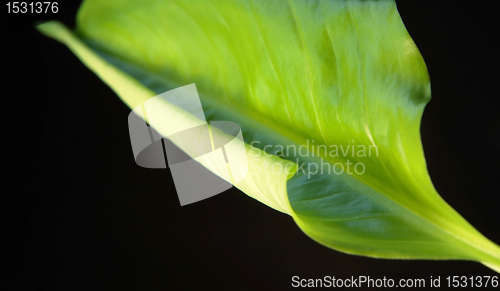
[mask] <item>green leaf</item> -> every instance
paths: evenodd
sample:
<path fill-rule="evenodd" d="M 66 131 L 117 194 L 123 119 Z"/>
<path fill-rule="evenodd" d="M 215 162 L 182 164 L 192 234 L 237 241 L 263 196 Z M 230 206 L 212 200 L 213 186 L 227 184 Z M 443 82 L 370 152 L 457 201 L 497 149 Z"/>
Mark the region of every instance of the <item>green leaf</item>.
<path fill-rule="evenodd" d="M 192 83 L 196 84 L 207 120 L 231 120 L 241 125 L 246 143 L 249 175 L 236 186 L 248 195 L 291 216 L 304 232 L 319 243 L 344 252 L 372 257 L 416 259 L 458 259 L 479 261 L 500 273 L 500 248 L 478 232 L 437 194 L 427 172 L 419 131 L 423 109 L 430 98 L 430 83 L 425 63 L 403 25 L 394 1 L 228 1 L 90 0 L 84 2 L 78 14 L 76 31 L 72 33 L 54 21 L 38 27 L 42 32 L 64 43 L 132 108 L 157 94 Z M 189 123 L 196 117 L 167 102 L 161 110 L 180 113 L 169 124 Z M 277 167 L 287 170 L 273 172 Z"/>

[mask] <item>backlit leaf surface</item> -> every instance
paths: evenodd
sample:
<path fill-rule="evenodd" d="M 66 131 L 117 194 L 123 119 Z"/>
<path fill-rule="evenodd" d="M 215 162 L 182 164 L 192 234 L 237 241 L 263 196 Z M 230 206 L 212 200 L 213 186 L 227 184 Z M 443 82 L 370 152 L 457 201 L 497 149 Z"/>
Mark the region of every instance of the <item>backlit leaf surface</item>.
<path fill-rule="evenodd" d="M 419 131 L 423 109 L 430 98 L 430 83 L 425 63 L 405 28 L 393 1 L 313 1 L 297 0 L 263 1 L 99 0 L 88 0 L 83 3 L 78 15 L 76 32 L 70 32 L 54 21 L 38 27 L 42 32 L 63 42 L 91 69 L 97 74 L 132 108 L 157 94 L 192 83 L 196 84 L 207 119 L 233 121 L 241 126 L 246 144 L 249 174 L 237 187 L 250 196 L 291 216 L 304 232 L 319 243 L 344 252 L 374 257 L 420 259 L 462 259 L 479 261 L 500 272 L 500 248 L 480 234 L 437 194 L 427 172 Z M 188 122 L 192 116 L 171 104 L 165 104 L 165 111 L 182 112 L 172 123 Z M 333 164 L 343 165 L 344 173 L 335 174 Z M 363 173 L 353 171 L 353 165 L 364 164 Z M 344 168 L 351 162 L 351 174 Z M 285 169 L 287 164 L 294 166 L 278 172 L 279 166 Z M 310 165 L 320 166 L 317 174 Z"/>

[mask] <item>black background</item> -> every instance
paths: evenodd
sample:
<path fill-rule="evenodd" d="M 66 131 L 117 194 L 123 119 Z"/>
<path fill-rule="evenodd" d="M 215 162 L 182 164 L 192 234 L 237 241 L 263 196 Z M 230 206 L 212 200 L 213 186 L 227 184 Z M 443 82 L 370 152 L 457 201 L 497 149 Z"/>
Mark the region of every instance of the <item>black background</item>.
<path fill-rule="evenodd" d="M 2 61 L 3 139 L 2 164 L 6 169 L 2 185 L 3 224 L 2 241 L 8 270 L 0 283 L 1 290 L 157 290 L 172 289 L 279 290 L 291 287 L 291 277 L 320 278 L 327 275 L 343 278 L 364 275 L 374 278 L 425 278 L 440 276 L 443 285 L 448 275 L 499 275 L 479 263 L 460 261 L 407 261 L 374 259 L 344 254 L 319 245 L 301 232 L 292 219 L 232 189 L 207 200 L 183 207 L 179 204 L 169 171 L 139 168 L 133 160 L 127 125 L 129 110 L 104 83 L 90 71 L 64 46 L 39 34 L 33 29 L 2 35 Z M 440 195 L 483 234 L 496 243 L 500 243 L 498 184 L 499 141 L 497 109 L 499 67 L 497 38 L 500 32 L 495 1 L 478 4 L 445 1 L 397 1 L 401 16 L 426 61 L 432 82 L 433 98 L 425 109 L 421 132 L 430 175 Z M 75 10 L 62 17 L 71 27 Z"/>

